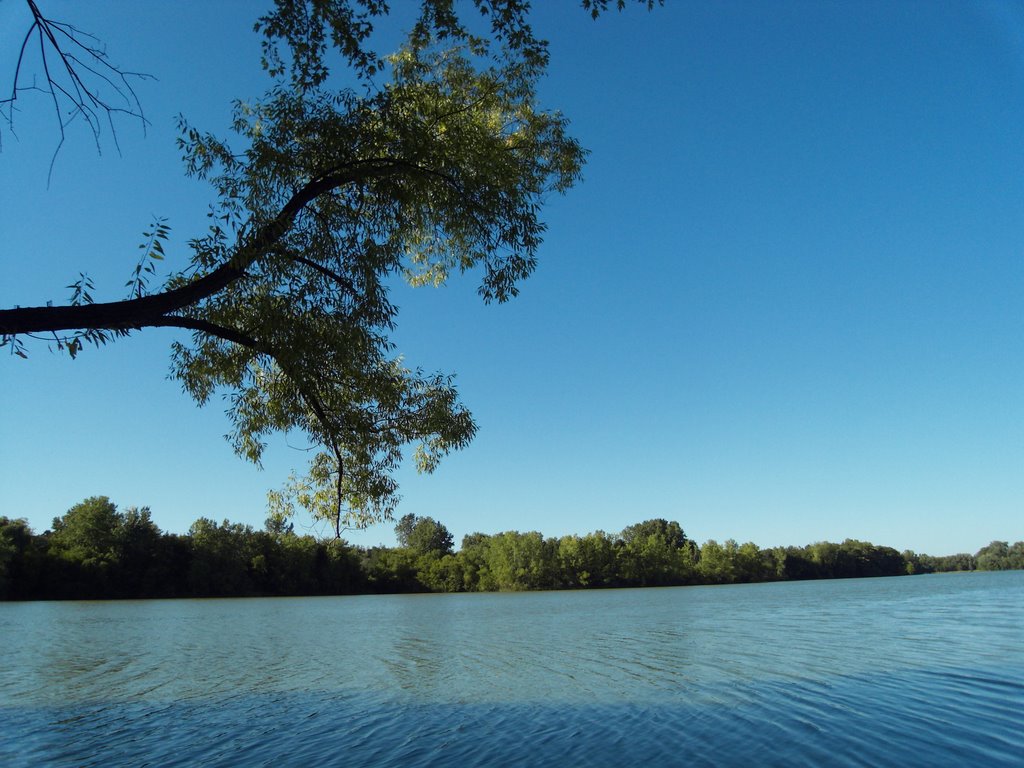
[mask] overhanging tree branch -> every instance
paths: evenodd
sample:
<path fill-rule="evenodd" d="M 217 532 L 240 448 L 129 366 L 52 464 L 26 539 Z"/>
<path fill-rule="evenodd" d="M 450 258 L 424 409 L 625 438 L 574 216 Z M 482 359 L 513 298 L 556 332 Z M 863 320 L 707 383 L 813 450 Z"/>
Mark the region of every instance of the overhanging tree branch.
<path fill-rule="evenodd" d="M 274 9 L 256 25 L 265 38 L 263 65 L 276 83 L 254 102 L 236 102 L 232 128 L 245 149 L 238 155 L 219 137 L 181 125 L 185 174 L 210 181 L 217 196 L 207 234 L 191 240 L 190 262 L 158 292 L 145 296 L 146 259 L 162 257 L 161 228 L 151 233 L 124 300 L 94 304 L 86 275 L 75 284 L 70 306 L 0 309 L 0 344 L 24 357 L 23 339 L 49 334 L 74 357 L 84 342 L 101 344 L 141 328 L 170 327 L 193 331 L 191 339 L 173 343 L 172 374 L 200 405 L 217 392 L 228 394 L 232 444 L 238 455 L 259 463 L 267 434 L 300 430 L 324 449 L 311 462 L 308 481 L 298 481 L 300 503 L 317 516 L 331 519 L 339 536 L 343 513 L 362 522 L 389 516 L 397 501 L 394 473 L 412 442 L 418 469 L 430 472 L 447 452 L 468 445 L 477 427 L 460 402 L 451 377 L 405 369 L 390 337 L 397 311 L 389 299 L 394 277 L 404 273 L 413 284 L 443 282 L 453 270 L 484 269 L 480 292 L 486 301 L 515 296 L 517 283 L 532 272 L 545 226 L 536 215 L 548 192 L 566 192 L 577 180 L 585 155 L 561 114 L 536 106 L 536 85 L 547 63 L 546 44 L 531 34 L 526 0 L 471 0 L 458 11 L 449 0 L 424 0 L 406 7 L 419 14 L 402 49 L 387 57 L 369 50 L 374 17 L 391 12 L 381 0 L 273 0 Z M 47 19 L 27 0 L 34 21 L 20 49 L 12 98 L 0 101 L 0 118 L 10 119 L 18 93 L 28 90 L 22 60 L 39 37 L 49 100 L 80 105 L 69 113 L 83 117 L 97 135 L 102 118 L 138 104 L 129 86 L 125 105 L 107 98 L 131 76 L 109 65 L 102 50 L 74 28 Z M 328 48 L 358 74 L 367 94 L 328 88 Z M 487 15 L 488 37 L 471 34 L 463 16 L 467 8 Z M 584 6 L 598 13 L 619 0 L 595 0 Z"/>
<path fill-rule="evenodd" d="M 340 528 L 344 458 L 342 450 L 335 437 L 337 429 L 328 416 L 327 409 L 318 395 L 311 389 L 306 381 L 269 346 L 260 342 L 246 333 L 202 319 L 171 315 L 155 319 L 145 324 L 150 327 L 174 327 L 202 332 L 240 345 L 271 358 L 290 378 L 296 385 L 301 397 L 314 414 L 324 432 L 324 438 L 338 463 L 337 491 L 337 508 L 334 523 L 335 537 L 340 538 Z"/>
<path fill-rule="evenodd" d="M 0 311 L 0 335 L 11 336 L 26 333 L 53 332 L 89 328 L 117 329 L 150 326 L 157 319 L 196 304 L 216 294 L 244 275 L 249 267 L 271 249 L 285 234 L 300 211 L 319 196 L 345 185 L 418 169 L 415 164 L 394 160 L 374 160 L 351 164 L 347 168 L 309 182 L 291 197 L 272 221 L 264 225 L 244 244 L 238 248 L 233 258 L 208 274 L 181 287 L 134 299 L 72 306 L 15 308 Z"/>

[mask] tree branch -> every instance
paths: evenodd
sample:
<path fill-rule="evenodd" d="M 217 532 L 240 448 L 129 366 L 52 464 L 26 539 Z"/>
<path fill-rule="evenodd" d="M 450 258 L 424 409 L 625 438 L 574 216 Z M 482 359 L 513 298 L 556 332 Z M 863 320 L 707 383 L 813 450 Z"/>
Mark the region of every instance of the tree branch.
<path fill-rule="evenodd" d="M 252 337 L 235 329 L 215 324 L 205 320 L 174 315 L 169 315 L 153 319 L 137 327 L 174 327 L 202 332 L 240 345 L 261 353 L 275 357 L 265 346 Z"/>
<path fill-rule="evenodd" d="M 129 300 L 73 306 L 17 308 L 0 311 L 0 335 L 7 336 L 36 332 L 51 332 L 89 328 L 132 328 L 152 325 L 159 318 L 193 305 L 219 292 L 243 276 L 248 268 L 268 252 L 288 231 L 298 213 L 317 197 L 347 184 L 361 182 L 411 170 L 413 165 L 401 161 L 373 160 L 349 165 L 346 171 L 320 177 L 309 182 L 292 196 L 272 221 L 264 225 L 245 243 L 238 248 L 234 256 L 205 276 L 179 288 Z"/>
<path fill-rule="evenodd" d="M 340 505 L 342 496 L 341 491 L 342 454 L 335 437 L 335 429 L 328 418 L 325 406 L 315 392 L 311 391 L 293 369 L 282 361 L 272 348 L 243 332 L 205 320 L 174 315 L 157 318 L 143 325 L 150 327 L 175 327 L 202 332 L 240 345 L 266 355 L 274 361 L 295 385 L 304 401 L 313 412 L 324 431 L 324 437 L 339 463 L 338 504 Z"/>
<path fill-rule="evenodd" d="M 352 282 L 339 273 L 311 260 L 296 254 L 290 256 L 291 260 L 309 267 L 324 276 L 336 283 L 346 290 L 349 294 L 354 295 L 358 294 Z"/>
<path fill-rule="evenodd" d="M 50 96 L 60 136 L 51 163 L 50 172 L 66 137 L 64 129 L 79 117 L 87 124 L 98 150 L 100 150 L 101 112 L 105 115 L 116 148 L 118 144 L 112 116 L 119 113 L 139 119 L 144 131 L 148 122 L 129 78 L 150 79 L 150 75 L 125 71 L 110 63 L 99 39 L 70 25 L 45 17 L 34 0 L 26 0 L 32 20 L 18 53 L 9 98 L 0 99 L 0 115 L 13 135 L 15 106 L 20 93 L 24 91 L 37 91 Z M 43 76 L 42 84 L 21 85 L 21 80 L 29 43 L 33 36 L 37 37 L 39 63 Z M 104 92 L 113 94 L 113 102 L 104 97 Z"/>

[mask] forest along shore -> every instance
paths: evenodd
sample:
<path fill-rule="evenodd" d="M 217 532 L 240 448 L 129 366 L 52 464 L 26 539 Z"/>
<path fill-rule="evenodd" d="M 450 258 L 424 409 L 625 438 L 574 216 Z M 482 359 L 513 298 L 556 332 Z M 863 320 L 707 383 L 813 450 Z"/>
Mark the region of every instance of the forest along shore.
<path fill-rule="evenodd" d="M 296 534 L 290 524 L 269 519 L 265 531 L 241 524 L 198 518 L 185 535 L 161 532 L 147 507 L 121 510 L 105 496 L 87 498 L 53 521 L 52 530 L 36 535 L 24 520 L 0 516 L 0 600 L 332 595 L 374 593 L 508 591 L 746 583 L 770 581 L 894 576 L 953 571 L 1024 569 L 1024 542 L 995 541 L 975 553 L 936 557 L 855 540 L 762 549 L 751 542 L 709 540 L 700 545 L 688 538 L 678 522 L 652 518 L 612 534 L 603 531 L 554 538 L 535 532 L 472 533 L 464 537 L 458 551 L 446 526 L 430 517 L 404 516 L 395 527 L 399 547 L 355 547 L 340 539 L 327 540 Z"/>

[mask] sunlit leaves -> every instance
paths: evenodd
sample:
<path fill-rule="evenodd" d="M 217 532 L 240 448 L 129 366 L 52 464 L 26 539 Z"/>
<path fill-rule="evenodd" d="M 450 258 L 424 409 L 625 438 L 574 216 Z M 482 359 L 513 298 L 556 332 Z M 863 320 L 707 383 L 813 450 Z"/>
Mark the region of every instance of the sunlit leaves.
<path fill-rule="evenodd" d="M 199 403 L 221 387 L 229 391 L 227 412 L 235 428 L 229 438 L 238 455 L 258 463 L 271 433 L 298 431 L 324 450 L 313 459 L 308 475 L 292 478 L 270 501 L 285 516 L 300 507 L 340 528 L 390 516 L 397 499 L 393 474 L 409 444 L 418 470 L 432 472 L 447 453 L 468 443 L 477 428 L 448 377 L 409 370 L 395 357 L 388 337 L 397 316 L 388 295 L 393 276 L 404 275 L 415 285 L 440 285 L 452 274 L 482 267 L 481 295 L 501 302 L 515 295 L 518 283 L 533 271 L 544 228 L 538 212 L 546 194 L 567 190 L 578 178 L 584 155 L 561 115 L 538 108 L 533 90 L 543 65 L 543 45 L 527 37 L 522 7 L 509 3 L 492 23 L 503 31 L 487 43 L 470 35 L 445 3 L 428 1 L 405 47 L 389 57 L 364 52 L 368 22 L 384 5 L 329 2 L 281 3 L 257 25 L 267 35 L 266 66 L 279 81 L 262 99 L 235 103 L 231 143 L 181 122 L 180 144 L 188 172 L 211 182 L 219 197 L 209 234 L 192 242 L 196 275 L 227 259 L 245 266 L 246 276 L 187 312 L 190 317 L 235 334 L 197 331 L 192 345 L 174 345 L 174 373 Z M 325 50 L 334 44 L 367 84 L 363 92 L 329 89 Z M 283 223 L 279 213 L 299 188 L 316 185 L 325 190 Z M 265 227 L 274 226 L 272 246 L 254 256 L 248 243 Z M 275 47 L 279 40 L 288 43 L 288 58 Z M 386 83 L 369 85 L 386 72 Z"/>
<path fill-rule="evenodd" d="M 129 290 L 129 298 L 140 297 L 147 293 L 149 278 L 156 275 L 155 261 L 162 261 L 165 257 L 163 242 L 169 238 L 170 227 L 164 217 L 155 217 L 151 227 L 143 233 L 144 241 L 138 246 L 143 252 L 133 271 L 131 278 L 125 285 Z"/>
<path fill-rule="evenodd" d="M 263 63 L 274 82 L 261 98 L 234 102 L 230 136 L 218 136 L 179 118 L 179 140 L 186 174 L 210 184 L 214 195 L 207 231 L 187 241 L 190 260 L 177 265 L 159 290 L 151 286 L 170 231 L 160 218 L 146 231 L 123 301 L 93 302 L 93 285 L 84 274 L 72 285 L 71 307 L 5 311 L 2 345 L 23 356 L 16 334 L 53 333 L 58 347 L 75 357 L 85 343 L 101 344 L 146 326 L 189 328 L 193 339 L 173 343 L 172 373 L 200 405 L 223 393 L 231 428 L 228 439 L 238 455 L 258 463 L 272 434 L 298 435 L 318 452 L 307 476 L 294 480 L 281 497 L 339 526 L 390 516 L 397 499 L 394 471 L 409 453 L 420 471 L 433 471 L 448 452 L 467 445 L 477 429 L 448 376 L 405 367 L 390 341 L 398 316 L 389 291 L 402 276 L 415 285 L 439 285 L 461 272 L 476 271 L 484 301 L 506 301 L 533 271 L 545 228 L 539 212 L 548 195 L 566 191 L 579 177 L 585 153 L 571 136 L 566 118 L 537 104 L 536 85 L 547 63 L 547 50 L 528 25 L 529 4 L 518 0 L 425 0 L 392 8 L 383 0 L 279 0 L 255 25 L 264 38 Z M 378 17 L 395 11 L 409 33 L 399 50 L 376 50 Z"/>

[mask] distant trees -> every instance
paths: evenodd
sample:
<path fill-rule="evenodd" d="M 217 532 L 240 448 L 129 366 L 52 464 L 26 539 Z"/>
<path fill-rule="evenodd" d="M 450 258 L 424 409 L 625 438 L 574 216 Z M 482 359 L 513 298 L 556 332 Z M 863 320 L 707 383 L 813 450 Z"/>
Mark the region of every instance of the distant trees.
<path fill-rule="evenodd" d="M 164 533 L 152 522 L 150 509 L 130 507 L 122 512 L 106 497 L 98 496 L 84 500 L 53 521 L 53 530 L 36 536 L 24 521 L 0 516 L 0 599 L 51 599 L 332 594 L 367 591 L 367 584 L 357 552 L 342 541 L 319 541 L 310 536 L 297 536 L 289 530 L 257 531 L 248 526 L 199 518 L 185 536 Z"/>
<path fill-rule="evenodd" d="M 702 547 L 690 540 L 677 522 L 656 518 L 631 525 L 616 535 L 598 531 L 581 536 L 544 537 L 539 531 L 464 535 L 459 551 L 453 551 L 453 536 L 444 524 L 429 516 L 404 515 L 395 526 L 399 547 L 354 548 L 340 539 L 324 540 L 298 535 L 281 518 L 269 517 L 265 530 L 200 516 L 184 536 L 160 532 L 147 507 L 119 510 L 106 496 L 89 497 L 54 520 L 52 530 L 36 536 L 24 521 L 0 516 L 0 599 L 293 595 L 410 592 L 508 591 L 740 583 L 765 581 L 891 576 L 947 570 L 1024 569 L 1024 543 L 993 542 L 976 553 L 935 557 L 854 540 L 762 549 L 752 542 L 708 540 Z"/>
<path fill-rule="evenodd" d="M 407 548 L 374 547 L 363 551 L 362 566 L 367 578 L 367 590 L 372 592 L 389 593 L 425 592 L 420 576 L 417 555 Z"/>
<path fill-rule="evenodd" d="M 623 530 L 620 539 L 621 543 L 618 553 L 621 579 L 630 586 L 657 586 L 690 583 L 693 579 L 698 555 L 696 545 L 688 539 L 678 523 L 657 518 L 629 526 Z"/>
<path fill-rule="evenodd" d="M 46 540 L 48 559 L 56 564 L 56 584 L 58 595 L 64 597 L 133 596 L 134 589 L 143 588 L 148 592 L 159 592 L 158 585 L 169 577 L 169 572 L 160 573 L 160 566 L 174 559 L 160 556 L 163 547 L 162 534 L 151 518 L 151 511 L 147 508 L 130 507 L 122 513 L 106 496 L 94 496 L 86 499 L 70 508 L 63 516 L 54 518 L 51 531 Z"/>
<path fill-rule="evenodd" d="M 603 531 L 598 531 L 581 537 L 576 535 L 566 536 L 558 540 L 557 553 L 562 587 L 570 589 L 613 586 L 619 582 L 619 577 L 618 548 L 614 538 Z"/>
<path fill-rule="evenodd" d="M 541 533 L 535 531 L 523 533 L 512 531 L 507 531 L 485 538 L 489 579 L 481 581 L 480 590 L 519 591 L 552 588 L 557 585 L 557 572 L 554 540 L 545 540 Z"/>
<path fill-rule="evenodd" d="M 396 523 L 395 530 L 400 549 L 375 548 L 367 559 L 371 581 L 379 591 L 461 591 L 463 587 L 463 571 L 453 554 L 453 536 L 444 525 L 430 517 L 420 517 L 413 514 L 406 514 Z"/>
<path fill-rule="evenodd" d="M 13 519 L 0 515 L 0 599 L 22 599 L 30 597 L 37 593 L 44 566 L 45 544 L 41 537 L 34 536 L 26 521 L 22 519 Z"/>
<path fill-rule="evenodd" d="M 1011 546 L 1005 541 L 993 541 L 977 553 L 976 558 L 977 568 L 981 570 L 1013 570 L 1024 569 L 1024 541 L 1018 541 Z"/>
<path fill-rule="evenodd" d="M 962 571 L 972 571 L 978 569 L 975 555 L 963 553 L 937 557 L 925 554 L 918 554 L 911 551 L 905 551 L 902 555 L 907 566 L 907 571 L 912 574 L 919 573 Z"/>
<path fill-rule="evenodd" d="M 395 532 L 400 546 L 409 548 L 419 555 L 434 554 L 440 556 L 451 554 L 453 545 L 453 537 L 446 527 L 430 517 L 419 517 L 413 514 L 405 514 L 395 526 Z"/>
<path fill-rule="evenodd" d="M 115 505 L 104 495 L 89 498 L 69 509 L 64 516 L 53 519 L 50 541 L 51 551 L 69 561 L 76 562 L 87 568 L 105 569 L 119 560 L 117 531 L 124 517 L 118 513 Z"/>
<path fill-rule="evenodd" d="M 250 571 L 250 564 L 256 571 L 258 563 L 265 563 L 265 557 L 260 561 L 255 561 L 259 553 L 251 527 L 225 521 L 220 525 L 207 518 L 200 518 L 193 523 L 189 530 L 192 554 L 188 577 L 190 593 L 202 596 L 246 594 L 253 575 Z"/>

